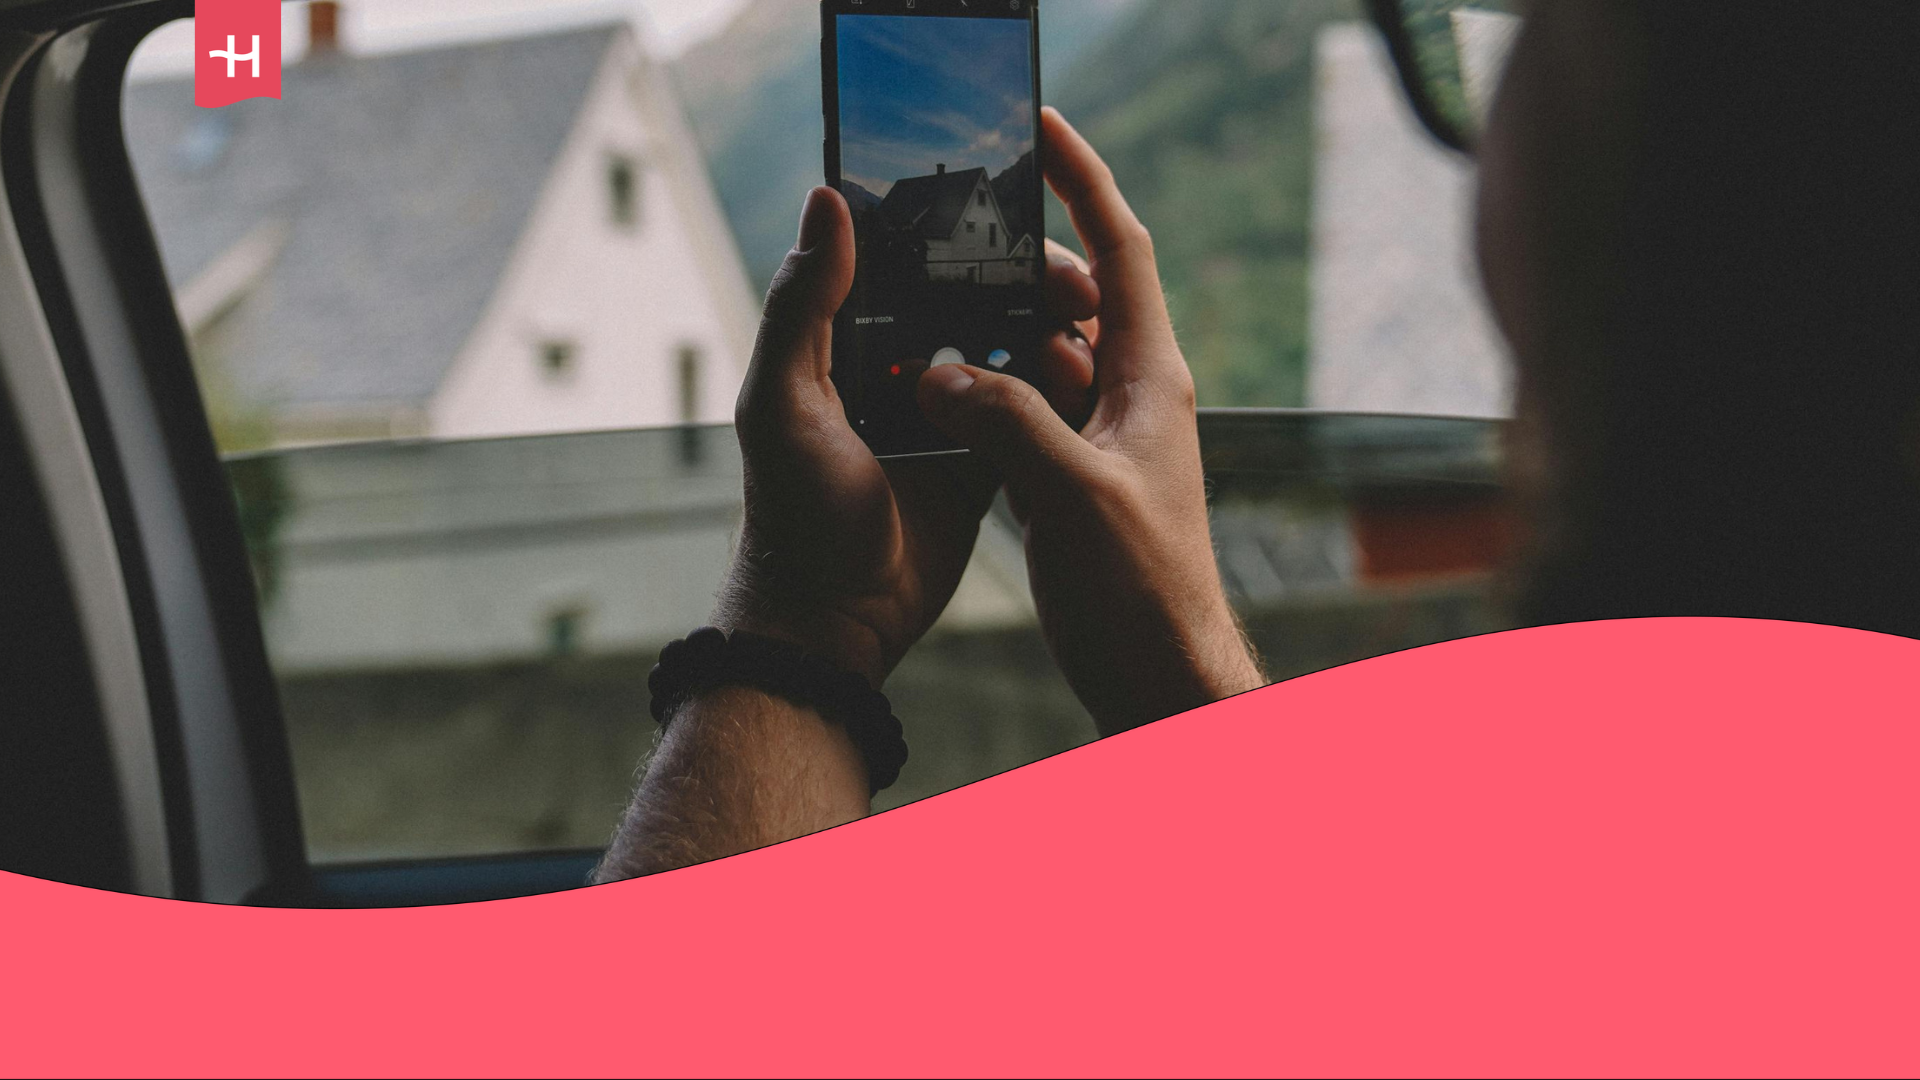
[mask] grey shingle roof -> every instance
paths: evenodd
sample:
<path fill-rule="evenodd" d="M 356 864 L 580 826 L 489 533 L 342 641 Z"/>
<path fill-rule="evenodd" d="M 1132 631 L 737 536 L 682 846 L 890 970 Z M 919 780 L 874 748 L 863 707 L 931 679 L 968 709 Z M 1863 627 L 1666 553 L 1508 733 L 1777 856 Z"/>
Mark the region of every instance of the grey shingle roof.
<path fill-rule="evenodd" d="M 881 203 L 880 211 L 901 228 L 915 228 L 918 235 L 927 239 L 947 239 L 953 236 L 975 188 L 987 172 L 983 167 L 899 180 Z"/>
<path fill-rule="evenodd" d="M 126 134 L 172 282 L 178 290 L 263 223 L 285 222 L 288 240 L 270 270 L 220 332 L 233 391 L 251 402 L 279 408 L 422 404 L 432 395 L 483 312 L 619 27 L 609 25 L 559 34 L 384 56 L 332 55 L 288 67 L 281 100 L 248 100 L 221 110 L 197 109 L 188 78 L 135 82 L 126 91 Z"/>

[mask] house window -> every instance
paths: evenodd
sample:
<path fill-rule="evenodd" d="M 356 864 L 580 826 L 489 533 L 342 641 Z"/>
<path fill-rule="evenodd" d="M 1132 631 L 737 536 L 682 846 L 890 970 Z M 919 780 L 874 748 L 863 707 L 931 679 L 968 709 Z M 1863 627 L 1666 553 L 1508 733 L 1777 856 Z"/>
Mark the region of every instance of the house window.
<path fill-rule="evenodd" d="M 994 247 L 998 247 L 998 228 L 997 223 L 989 223 L 989 244 Z"/>
<path fill-rule="evenodd" d="M 971 234 L 977 232 L 977 223 L 969 220 L 966 224 L 966 231 Z"/>
<path fill-rule="evenodd" d="M 541 343 L 538 349 L 538 362 L 543 375 L 550 380 L 559 381 L 567 378 L 576 370 L 578 348 L 574 342 L 559 340 L 549 340 Z"/>
<path fill-rule="evenodd" d="M 588 613 L 581 608 L 573 607 L 553 612 L 547 617 L 545 625 L 546 651 L 550 658 L 557 659 L 571 657 L 579 654 L 585 624 Z"/>
<path fill-rule="evenodd" d="M 977 205 L 983 208 L 987 206 L 987 192 L 983 187 L 977 194 Z"/>
<path fill-rule="evenodd" d="M 702 369 L 702 352 L 697 346 L 689 344 L 681 347 L 678 354 L 678 373 L 681 432 L 680 455 L 683 464 L 689 466 L 698 465 L 703 457 L 703 432 L 698 428 Z"/>
<path fill-rule="evenodd" d="M 197 115 L 176 148 L 178 160 L 189 172 L 197 172 L 217 163 L 234 135 L 232 118 L 222 110 L 209 110 Z"/>
<path fill-rule="evenodd" d="M 638 166 L 631 157 L 616 155 L 609 160 L 607 177 L 610 215 L 614 225 L 627 228 L 637 225 L 639 218 L 639 179 Z"/>

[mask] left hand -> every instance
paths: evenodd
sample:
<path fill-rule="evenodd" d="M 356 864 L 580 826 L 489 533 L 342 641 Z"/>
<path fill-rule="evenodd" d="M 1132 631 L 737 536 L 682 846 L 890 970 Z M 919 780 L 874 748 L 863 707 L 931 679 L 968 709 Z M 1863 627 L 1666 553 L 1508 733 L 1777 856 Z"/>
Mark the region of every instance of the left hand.
<path fill-rule="evenodd" d="M 880 462 L 851 427 L 831 378 L 833 319 L 851 291 L 856 241 L 844 197 L 824 186 L 809 194 L 798 241 L 774 282 L 735 420 L 745 462 L 746 517 L 735 562 L 720 596 L 715 625 L 789 640 L 879 686 L 946 608 L 967 568 L 982 520 L 1001 484 L 998 475 L 977 455 Z M 1043 390 L 1060 411 L 1084 413 L 1093 375 L 1091 348 L 1062 331 L 1049 342 Z M 1048 296 L 1064 327 L 1097 311 L 1099 296 L 1090 279 L 1061 256 L 1050 260 Z"/>
<path fill-rule="evenodd" d="M 1222 587 L 1211 538 L 1194 384 L 1167 312 L 1151 236 L 1129 206 L 1104 161 L 1056 111 L 1043 110 L 1047 146 L 1046 177 L 1060 196 L 1091 258 L 1090 293 L 1095 298 L 1098 401 L 1088 424 L 1062 424 L 1057 404 L 1026 384 L 998 373 L 957 364 L 931 370 L 919 383 L 921 407 L 937 428 L 1003 469 L 1011 505 L 1025 529 L 1030 578 L 1043 632 L 1057 663 L 1104 736 L 1172 716 L 1266 684 L 1264 675 Z M 1075 314 L 1085 331 L 1089 314 Z"/>

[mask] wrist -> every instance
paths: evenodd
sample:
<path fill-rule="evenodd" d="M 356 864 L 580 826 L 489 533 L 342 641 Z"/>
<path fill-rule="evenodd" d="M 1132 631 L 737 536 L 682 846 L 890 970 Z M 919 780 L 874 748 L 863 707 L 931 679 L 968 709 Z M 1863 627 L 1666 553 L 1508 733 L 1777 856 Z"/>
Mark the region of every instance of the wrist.
<path fill-rule="evenodd" d="M 819 761 L 823 769 L 842 781 L 830 786 L 831 790 L 858 791 L 861 801 L 867 800 L 868 765 L 845 726 L 829 721 L 819 709 L 750 685 L 726 683 L 691 692 L 671 713 L 667 736 L 674 747 L 708 754 L 716 750 L 738 757 L 806 757 Z M 768 747 L 779 747 L 778 754 L 767 754 Z M 843 801 L 854 806 L 851 795 Z"/>
<path fill-rule="evenodd" d="M 1195 653 L 1200 681 L 1215 702 L 1267 686 L 1270 680 L 1241 619 L 1223 597 Z"/>
<path fill-rule="evenodd" d="M 881 635 L 861 621 L 828 605 L 787 595 L 753 581 L 750 576 L 736 573 L 723 591 L 712 620 L 714 626 L 730 634 L 739 631 L 792 644 L 839 669 L 864 676 L 872 687 L 880 689 L 892 667 Z"/>
<path fill-rule="evenodd" d="M 862 674 L 837 668 L 803 645 L 750 632 L 704 627 L 666 646 L 647 680 L 654 719 L 670 729 L 690 702 L 716 690 L 754 689 L 783 700 L 843 728 L 863 757 L 873 795 L 895 783 L 909 755 L 900 723 L 887 700 Z"/>

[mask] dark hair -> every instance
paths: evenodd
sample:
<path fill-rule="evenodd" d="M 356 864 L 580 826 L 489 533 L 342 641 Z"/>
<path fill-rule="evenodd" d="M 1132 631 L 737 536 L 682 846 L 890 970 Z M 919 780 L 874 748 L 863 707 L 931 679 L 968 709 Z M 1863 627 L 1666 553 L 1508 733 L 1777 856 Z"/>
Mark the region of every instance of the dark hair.
<path fill-rule="evenodd" d="M 1568 228 L 1587 231 L 1560 245 L 1588 262 L 1554 276 L 1586 289 L 1570 309 L 1585 335 L 1577 376 L 1538 379 L 1545 425 L 1565 429 L 1553 538 L 1532 574 L 1522 613 L 1531 621 L 1674 615 L 1784 618 L 1920 636 L 1920 171 L 1920 11 L 1898 0 L 1816 5 L 1775 0 L 1737 5 L 1679 0 L 1636 0 L 1617 4 L 1636 32 L 1634 112 L 1608 142 L 1619 158 L 1610 204 Z"/>

